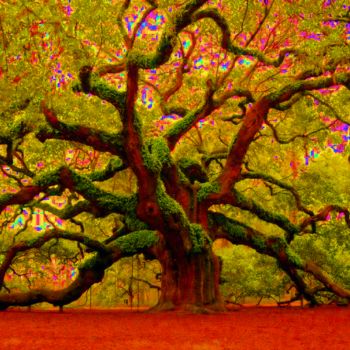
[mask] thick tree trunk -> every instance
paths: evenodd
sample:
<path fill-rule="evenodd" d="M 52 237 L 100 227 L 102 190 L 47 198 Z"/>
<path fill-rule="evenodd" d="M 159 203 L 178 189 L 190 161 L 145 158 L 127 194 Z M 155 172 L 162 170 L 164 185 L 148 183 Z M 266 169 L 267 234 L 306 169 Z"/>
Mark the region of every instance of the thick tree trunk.
<path fill-rule="evenodd" d="M 198 312 L 225 311 L 224 303 L 219 290 L 220 264 L 219 260 L 212 251 L 206 251 L 199 254 L 185 255 L 180 258 L 173 258 L 169 252 L 165 252 L 159 259 L 162 266 L 161 294 L 157 305 L 152 309 L 153 311 L 182 310 L 192 312 Z"/>

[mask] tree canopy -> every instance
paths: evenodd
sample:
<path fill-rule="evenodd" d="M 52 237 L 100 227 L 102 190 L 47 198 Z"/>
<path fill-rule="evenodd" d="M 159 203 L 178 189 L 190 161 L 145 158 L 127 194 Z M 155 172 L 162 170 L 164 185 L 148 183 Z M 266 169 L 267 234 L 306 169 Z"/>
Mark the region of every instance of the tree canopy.
<path fill-rule="evenodd" d="M 349 69 L 350 7 L 339 1 L 237 0 L 125 0 L 90 2 L 79 0 L 31 2 L 1 1 L 0 27 L 1 33 L 0 83 L 1 105 L 0 157 L 2 176 L 0 202 L 2 229 L 0 240 L 0 308 L 48 302 L 54 305 L 64 305 L 77 299 L 92 285 L 102 280 L 106 269 L 123 257 L 143 253 L 147 259 L 158 259 L 162 268 L 161 293 L 157 309 L 222 310 L 224 305 L 219 288 L 220 261 L 211 249 L 214 241 L 224 239 L 236 245 L 244 245 L 273 258 L 302 295 L 312 304 L 319 304 L 323 292 L 350 299 L 350 290 L 304 248 L 306 239 L 331 236 L 340 231 L 349 234 L 349 138 L 350 73 Z M 26 290 L 10 287 L 6 274 L 19 275 L 25 261 L 40 265 L 53 251 L 63 259 L 79 261 L 78 273 L 67 287 L 52 290 L 34 286 Z M 43 219 L 41 226 L 32 217 L 36 216 Z"/>

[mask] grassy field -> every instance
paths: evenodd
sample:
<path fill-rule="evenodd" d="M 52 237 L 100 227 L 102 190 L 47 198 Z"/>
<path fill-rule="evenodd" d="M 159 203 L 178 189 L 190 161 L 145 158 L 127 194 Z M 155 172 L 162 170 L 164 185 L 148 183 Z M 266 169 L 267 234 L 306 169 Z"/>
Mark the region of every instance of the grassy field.
<path fill-rule="evenodd" d="M 207 350 L 222 349 L 258 350 L 301 349 L 310 350 L 317 349 L 350 350 L 350 309 L 331 306 L 311 309 L 262 307 L 245 307 L 237 311 L 223 314 L 205 315 L 176 314 L 172 313 L 152 314 L 122 310 L 91 310 L 65 309 L 63 313 L 55 311 L 41 311 L 11 310 L 0 313 L 0 350 L 33 349 L 63 350 L 116 349 L 153 349 L 158 350 L 181 349 Z"/>

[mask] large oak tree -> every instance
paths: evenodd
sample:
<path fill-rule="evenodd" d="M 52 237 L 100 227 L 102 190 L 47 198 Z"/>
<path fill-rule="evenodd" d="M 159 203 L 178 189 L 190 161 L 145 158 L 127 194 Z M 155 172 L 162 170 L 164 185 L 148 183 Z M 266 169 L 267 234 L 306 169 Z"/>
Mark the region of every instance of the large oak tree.
<path fill-rule="evenodd" d="M 349 193 L 335 202 L 311 201 L 299 168 L 306 172 L 308 167 L 297 164 L 305 150 L 316 145 L 322 150 L 335 125 L 348 126 L 350 76 L 349 67 L 349 8 L 338 1 L 309 1 L 151 0 L 127 0 L 91 2 L 76 1 L 10 2 L 1 5 L 1 124 L 0 143 L 3 174 L 0 210 L 4 213 L 11 208 L 17 212 L 39 208 L 66 221 L 64 228 L 52 223 L 48 230 L 25 239 L 29 224 L 11 236 L 2 234 L 0 277 L 0 308 L 48 302 L 54 305 L 65 305 L 77 299 L 94 284 L 102 280 L 106 269 L 123 257 L 143 253 L 146 258 L 159 260 L 162 268 L 161 293 L 156 309 L 224 310 L 219 288 L 220 262 L 212 250 L 213 241 L 220 239 L 247 246 L 274 258 L 302 295 L 313 304 L 318 303 L 317 294 L 324 290 L 346 299 L 350 299 L 350 291 L 339 284 L 322 268 L 297 252 L 293 243 L 297 237 L 315 234 L 332 212 L 340 212 L 349 228 Z M 83 246 L 89 257 L 80 264 L 78 276 L 68 287 L 61 290 L 34 288 L 22 292 L 10 290 L 4 282 L 5 276 L 19 258 L 50 243 L 64 240 L 77 242 L 77 252 Z M 94 156 L 95 162 L 80 164 L 67 161 L 62 154 L 72 146 Z M 93 225 L 105 217 L 109 237 L 103 237 Z M 64 197 L 65 205 L 59 208 L 46 199 Z M 318 284 L 308 285 L 305 276 L 312 276 Z M 110 217 L 117 218 L 113 227 Z"/>

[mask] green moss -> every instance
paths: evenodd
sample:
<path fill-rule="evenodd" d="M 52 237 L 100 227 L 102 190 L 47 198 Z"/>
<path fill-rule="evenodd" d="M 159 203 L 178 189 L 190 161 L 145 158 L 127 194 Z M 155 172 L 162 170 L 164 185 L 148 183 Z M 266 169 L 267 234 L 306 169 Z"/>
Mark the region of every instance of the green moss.
<path fill-rule="evenodd" d="M 140 68 L 145 69 L 152 69 L 157 67 L 157 63 L 154 56 L 149 54 L 149 55 L 144 54 L 141 52 L 137 50 L 132 50 L 132 51 L 128 53 L 128 64 L 131 65 L 135 65 Z"/>
<path fill-rule="evenodd" d="M 197 118 L 197 114 L 193 112 L 187 115 L 173 124 L 168 130 L 166 134 L 167 137 L 173 137 L 178 135 L 188 130 L 192 125 L 196 119 Z"/>
<path fill-rule="evenodd" d="M 287 246 L 286 251 L 285 249 L 288 259 L 289 263 L 293 265 L 298 268 L 303 268 L 303 262 L 301 258 L 292 248 L 288 247 Z"/>
<path fill-rule="evenodd" d="M 185 184 L 189 185 L 190 184 L 189 180 L 186 176 L 181 170 L 182 169 L 178 169 L 179 179 L 181 184 Z"/>
<path fill-rule="evenodd" d="M 171 164 L 170 151 L 164 139 L 162 138 L 155 138 L 146 140 L 145 144 L 142 149 L 142 153 L 145 166 L 150 170 L 156 174 L 160 172 L 165 164 L 169 165 Z"/>
<path fill-rule="evenodd" d="M 33 238 L 26 241 L 28 242 L 26 242 L 29 247 L 31 247 L 35 246 L 36 243 L 41 239 L 43 238 L 41 237 L 35 237 L 37 238 Z"/>
<path fill-rule="evenodd" d="M 208 182 L 203 184 L 202 184 L 197 194 L 197 198 L 198 202 L 200 202 L 206 199 L 210 194 L 217 193 L 220 191 L 220 187 L 218 183 L 216 182 Z"/>
<path fill-rule="evenodd" d="M 147 230 L 149 227 L 146 223 L 138 219 L 136 215 L 137 203 L 137 195 L 133 195 L 128 197 L 128 200 L 124 203 L 125 221 L 125 225 L 128 231 L 134 231 Z"/>
<path fill-rule="evenodd" d="M 116 90 L 112 87 L 108 86 L 105 81 L 95 74 L 91 74 L 90 81 L 91 89 L 91 93 L 106 101 L 110 102 L 121 110 L 125 110 L 126 102 L 126 92 L 121 92 Z M 71 89 L 75 92 L 83 92 L 83 89 L 80 83 L 74 83 Z"/>
<path fill-rule="evenodd" d="M 253 235 L 251 239 L 251 240 L 253 244 L 255 249 L 262 251 L 265 251 L 266 249 L 266 242 L 264 238 L 260 236 L 256 235 Z"/>
<path fill-rule="evenodd" d="M 74 172 L 71 172 L 72 178 L 75 188 L 78 192 L 83 193 L 86 198 L 90 199 L 94 199 L 96 200 L 103 195 L 103 192 L 96 187 L 92 182 L 92 181 L 85 176 L 78 174 Z"/>
<path fill-rule="evenodd" d="M 99 130 L 98 135 L 99 137 L 102 142 L 109 145 L 113 145 L 117 148 L 120 148 L 124 143 L 124 139 L 121 133 L 113 133 L 111 134 L 100 131 Z"/>
<path fill-rule="evenodd" d="M 172 50 L 173 46 L 173 42 L 174 34 L 173 32 L 169 30 L 169 26 L 167 32 L 164 32 L 164 33 L 161 38 L 159 44 L 157 48 L 157 51 L 159 55 L 163 55 L 169 51 L 167 50 Z"/>
<path fill-rule="evenodd" d="M 126 102 L 126 93 L 124 92 L 120 92 L 109 86 L 103 81 L 101 80 L 93 80 L 92 83 L 92 87 L 91 91 L 99 97 L 123 109 L 125 108 Z"/>
<path fill-rule="evenodd" d="M 131 212 L 136 212 L 136 206 L 134 205 L 134 201 L 133 196 L 128 196 L 116 195 L 107 193 L 103 193 L 103 195 L 96 199 L 97 204 L 98 204 L 100 208 L 109 212 L 114 212 L 125 213 L 129 214 Z"/>
<path fill-rule="evenodd" d="M 198 164 L 199 163 L 194 160 L 189 158 L 184 157 L 182 158 L 178 161 L 178 165 L 179 165 L 181 169 L 185 169 Z"/>
<path fill-rule="evenodd" d="M 294 93 L 299 92 L 302 87 L 304 83 L 303 81 L 299 81 L 287 86 L 284 88 L 280 90 L 275 92 L 268 95 L 268 99 L 272 102 L 274 102 L 278 100 L 285 94 L 290 92 Z"/>
<path fill-rule="evenodd" d="M 140 230 L 142 231 L 137 231 L 124 236 L 118 238 L 115 242 L 116 246 L 121 250 L 123 254 L 128 255 L 133 255 L 140 252 L 143 250 L 152 246 L 158 242 L 159 238 L 155 231 L 145 230 Z"/>
<path fill-rule="evenodd" d="M 234 190 L 234 194 L 237 201 L 239 205 L 241 205 L 242 209 L 247 210 L 253 213 L 258 216 L 262 220 L 275 224 L 283 229 L 291 235 L 294 235 L 299 232 L 298 227 L 290 222 L 287 217 L 283 216 L 283 215 L 267 211 L 261 206 L 254 201 L 246 198 L 238 191 Z"/>
<path fill-rule="evenodd" d="M 86 258 L 81 262 L 79 266 L 79 270 L 87 270 L 94 269 L 98 266 L 100 261 L 99 255 L 100 254 L 96 253 L 91 257 L 88 257 Z"/>
<path fill-rule="evenodd" d="M 337 83 L 342 84 L 348 84 L 350 83 L 348 74 L 346 73 L 338 73 L 336 77 Z"/>
<path fill-rule="evenodd" d="M 239 240 L 245 240 L 247 239 L 246 232 L 246 228 L 243 227 L 243 226 L 231 223 L 225 223 L 227 224 L 223 226 L 225 230 L 229 235 L 231 237 L 234 239 Z"/>
<path fill-rule="evenodd" d="M 13 196 L 12 194 L 8 193 L 1 195 L 0 198 L 0 206 L 5 205 L 9 202 L 7 201 L 10 201 Z"/>
<path fill-rule="evenodd" d="M 134 212 L 128 212 L 125 216 L 125 224 L 128 229 L 128 230 L 132 231 L 143 230 L 150 228 L 149 227 L 146 223 L 138 219 L 136 215 L 136 208 Z"/>
<path fill-rule="evenodd" d="M 212 242 L 210 238 L 199 224 L 190 224 L 190 237 L 192 244 L 192 248 L 191 253 L 199 253 L 203 251 L 207 244 L 211 244 Z"/>
<path fill-rule="evenodd" d="M 242 224 L 240 224 L 234 220 L 226 217 L 226 216 L 220 213 L 210 213 L 209 220 L 209 224 L 212 225 L 217 225 L 221 227 L 232 239 L 233 242 L 239 243 L 247 240 L 247 235 L 246 233 L 247 227 Z"/>
<path fill-rule="evenodd" d="M 59 168 L 52 171 L 48 171 L 40 175 L 35 177 L 33 183 L 35 185 L 44 187 L 60 183 L 60 172 L 62 168 L 62 167 Z"/>
<path fill-rule="evenodd" d="M 25 127 L 25 120 L 20 120 L 22 119 L 15 121 L 11 129 L 10 134 L 13 138 L 17 138 L 22 132 Z"/>
<path fill-rule="evenodd" d="M 113 176 L 116 172 L 124 169 L 124 165 L 122 162 L 119 158 L 112 158 L 109 162 L 105 169 L 104 169 L 100 171 L 96 171 L 88 175 L 90 180 L 93 181 L 104 181 L 108 179 Z"/>
<path fill-rule="evenodd" d="M 278 237 L 274 238 L 273 237 L 273 242 L 271 243 L 271 247 L 273 251 L 277 254 L 282 250 L 283 250 L 287 247 L 287 243 L 285 239 Z"/>
<path fill-rule="evenodd" d="M 164 190 L 162 187 L 162 185 L 158 185 L 156 195 L 157 193 L 157 201 L 161 209 L 163 214 L 166 216 L 174 215 L 178 215 L 180 220 L 183 225 L 188 225 L 189 223 L 185 213 L 183 209 L 179 203 L 168 195 Z"/>

